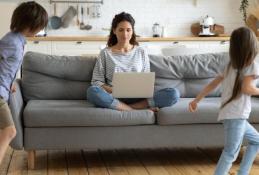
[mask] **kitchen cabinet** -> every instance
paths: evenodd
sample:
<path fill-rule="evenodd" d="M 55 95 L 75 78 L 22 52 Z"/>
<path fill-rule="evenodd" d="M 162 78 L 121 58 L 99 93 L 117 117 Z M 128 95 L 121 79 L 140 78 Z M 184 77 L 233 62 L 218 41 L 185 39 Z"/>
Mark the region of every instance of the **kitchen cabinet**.
<path fill-rule="evenodd" d="M 146 48 L 150 54 L 157 54 L 162 55 L 162 49 L 165 48 L 174 48 L 183 47 L 193 49 L 197 49 L 197 54 L 199 50 L 200 52 L 204 53 L 205 52 L 221 52 L 228 51 L 229 47 L 229 41 L 225 41 L 221 40 L 223 41 L 181 41 L 163 42 L 140 42 L 140 45 Z"/>
<path fill-rule="evenodd" d="M 38 52 L 46 54 L 52 54 L 52 42 L 50 41 L 40 41 L 34 40 L 36 41 L 27 41 L 26 45 L 25 46 L 25 52 L 29 51 Z"/>
<path fill-rule="evenodd" d="M 71 55 L 75 56 L 90 55 L 98 55 L 101 49 L 105 47 L 106 42 L 102 42 L 86 41 L 52 41 L 52 54 L 55 55 Z"/>
<path fill-rule="evenodd" d="M 58 38 L 45 37 L 41 38 L 30 38 L 27 43 L 26 50 L 28 51 L 32 51 L 56 55 L 68 55 L 72 56 L 91 55 L 98 55 L 101 49 L 106 46 L 106 38 L 91 38 L 91 40 L 87 40 L 81 37 L 77 38 L 65 37 L 67 38 Z M 149 54 L 156 54 L 160 55 L 162 54 L 161 50 L 164 48 L 172 48 L 183 47 L 188 48 L 197 49 L 197 53 L 213 52 L 217 52 L 228 51 L 229 45 L 228 38 L 224 39 L 208 38 L 197 38 L 191 37 L 189 38 L 181 38 L 180 37 L 178 41 L 177 38 L 173 38 L 170 40 L 166 38 L 162 38 L 140 39 L 139 44 L 143 47 L 147 49 Z"/>
<path fill-rule="evenodd" d="M 25 46 L 25 51 L 30 51 L 44 53 L 44 54 L 59 55 L 79 56 L 86 55 L 98 55 L 101 49 L 105 47 L 106 46 L 106 42 L 100 41 L 96 42 L 90 41 L 41 41 L 36 40 L 32 41 L 27 41 L 26 48 Z"/>

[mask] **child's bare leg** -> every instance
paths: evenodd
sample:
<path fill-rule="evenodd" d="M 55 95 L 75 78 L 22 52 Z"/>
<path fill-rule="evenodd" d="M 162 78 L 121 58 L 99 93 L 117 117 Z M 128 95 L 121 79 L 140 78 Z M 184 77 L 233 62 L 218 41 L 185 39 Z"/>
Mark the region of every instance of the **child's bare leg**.
<path fill-rule="evenodd" d="M 11 141 L 16 135 L 16 130 L 14 126 L 13 125 L 9 126 L 0 131 L 0 165 L 4 157 L 6 151 Z"/>

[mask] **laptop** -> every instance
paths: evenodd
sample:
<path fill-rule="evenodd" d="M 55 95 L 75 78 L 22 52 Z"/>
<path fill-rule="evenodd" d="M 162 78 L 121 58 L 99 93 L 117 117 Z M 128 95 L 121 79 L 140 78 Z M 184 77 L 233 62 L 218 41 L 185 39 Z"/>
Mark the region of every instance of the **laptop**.
<path fill-rule="evenodd" d="M 112 82 L 113 88 L 112 93 L 113 97 L 118 98 L 148 98 L 153 97 L 154 89 L 155 77 L 155 73 L 153 72 L 139 72 L 141 73 L 135 72 L 125 72 L 121 73 L 114 73 Z"/>

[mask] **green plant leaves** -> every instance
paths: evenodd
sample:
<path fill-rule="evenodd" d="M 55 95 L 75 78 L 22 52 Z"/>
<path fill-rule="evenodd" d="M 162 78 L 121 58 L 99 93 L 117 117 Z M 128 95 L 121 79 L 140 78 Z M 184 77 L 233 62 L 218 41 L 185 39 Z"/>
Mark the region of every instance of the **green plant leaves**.
<path fill-rule="evenodd" d="M 240 9 L 239 7 L 240 13 L 241 11 L 243 15 L 243 19 L 246 23 L 247 15 L 247 11 L 246 10 L 248 6 L 249 5 L 248 0 L 242 0 L 241 2 Z"/>

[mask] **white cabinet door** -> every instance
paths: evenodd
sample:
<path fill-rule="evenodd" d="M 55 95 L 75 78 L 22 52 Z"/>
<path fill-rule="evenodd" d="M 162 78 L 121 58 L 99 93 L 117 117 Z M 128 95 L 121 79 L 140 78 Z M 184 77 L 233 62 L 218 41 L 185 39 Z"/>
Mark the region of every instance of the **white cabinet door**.
<path fill-rule="evenodd" d="M 25 52 L 30 51 L 42 53 L 46 54 L 50 54 L 52 53 L 51 50 L 52 50 L 51 47 L 52 44 L 51 41 L 27 41 L 27 44 L 25 46 Z"/>
<path fill-rule="evenodd" d="M 92 55 L 97 55 L 99 54 L 101 49 L 105 47 L 106 42 L 102 42 L 88 41 L 52 41 L 52 54 L 55 55 L 66 55 L 73 56 Z"/>
<path fill-rule="evenodd" d="M 186 41 L 182 42 L 179 42 L 180 45 L 181 43 L 187 47 L 188 48 L 196 48 L 200 50 L 204 50 L 203 51 L 208 53 L 209 52 L 227 52 L 229 48 L 229 41 Z"/>
<path fill-rule="evenodd" d="M 166 55 L 166 56 L 175 55 L 193 54 L 206 53 L 225 52 L 227 52 L 229 48 L 229 42 L 227 41 L 173 41 L 171 42 L 141 42 L 140 45 L 146 48 L 149 54 Z"/>
<path fill-rule="evenodd" d="M 147 49 L 148 54 L 157 55 L 162 55 L 162 51 L 161 53 L 162 48 L 169 47 L 173 45 L 173 42 L 139 42 L 139 45 L 145 48 L 146 49 Z"/>

